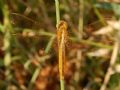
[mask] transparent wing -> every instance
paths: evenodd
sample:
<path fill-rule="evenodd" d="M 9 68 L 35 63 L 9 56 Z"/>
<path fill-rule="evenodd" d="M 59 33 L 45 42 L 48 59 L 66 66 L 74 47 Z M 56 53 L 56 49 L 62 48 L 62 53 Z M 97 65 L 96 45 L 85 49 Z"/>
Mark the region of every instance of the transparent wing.
<path fill-rule="evenodd" d="M 26 28 L 35 29 L 40 27 L 40 23 L 33 20 L 23 15 L 16 13 L 10 13 L 10 19 L 13 26 L 21 28 Z"/>

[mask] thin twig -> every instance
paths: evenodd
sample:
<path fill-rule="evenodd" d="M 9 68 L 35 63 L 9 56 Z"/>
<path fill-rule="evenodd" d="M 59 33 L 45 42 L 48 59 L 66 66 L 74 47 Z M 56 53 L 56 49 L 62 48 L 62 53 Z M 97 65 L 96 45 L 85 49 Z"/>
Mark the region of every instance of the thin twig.
<path fill-rule="evenodd" d="M 114 45 L 112 56 L 110 62 L 110 64 L 108 68 L 107 72 L 105 76 L 104 81 L 100 89 L 101 90 L 106 90 L 108 82 L 109 82 L 112 72 L 113 74 L 113 69 L 112 68 L 115 63 L 116 62 L 119 49 L 119 41 L 117 40 Z"/>

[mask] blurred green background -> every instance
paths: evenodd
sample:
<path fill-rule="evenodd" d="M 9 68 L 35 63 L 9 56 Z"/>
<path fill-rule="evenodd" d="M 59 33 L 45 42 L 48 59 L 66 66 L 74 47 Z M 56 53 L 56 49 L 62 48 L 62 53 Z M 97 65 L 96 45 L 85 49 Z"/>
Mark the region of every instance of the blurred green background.
<path fill-rule="evenodd" d="M 54 0 L 0 0 L 0 90 L 60 90 L 59 85 L 58 60 L 58 50 L 56 36 L 56 9 Z M 61 20 L 68 22 L 68 35 L 69 39 L 66 46 L 66 61 L 67 65 L 65 69 L 65 86 L 66 90 L 99 90 L 102 86 L 107 72 L 109 67 L 113 68 L 112 69 L 112 73 L 108 82 L 105 90 L 120 90 L 120 55 L 119 50 L 115 52 L 114 62 L 111 66 L 110 62 L 112 61 L 113 53 L 116 47 L 115 44 L 117 42 L 119 47 L 119 35 L 120 25 L 119 21 L 120 15 L 120 9 L 119 0 L 111 0 L 107 2 L 104 0 L 59 0 L 60 4 L 60 12 Z M 109 24 L 110 21 L 113 24 Z M 109 32 L 109 30 L 113 30 L 113 31 Z M 114 29 L 119 29 L 115 31 Z"/>

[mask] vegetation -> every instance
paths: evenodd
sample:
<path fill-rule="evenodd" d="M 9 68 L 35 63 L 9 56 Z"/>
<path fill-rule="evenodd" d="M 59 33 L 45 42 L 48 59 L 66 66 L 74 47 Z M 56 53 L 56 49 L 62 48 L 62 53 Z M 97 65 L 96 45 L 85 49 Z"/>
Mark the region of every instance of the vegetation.
<path fill-rule="evenodd" d="M 119 50 L 120 40 L 120 0 L 0 0 L 0 90 L 120 90 L 120 54 Z"/>

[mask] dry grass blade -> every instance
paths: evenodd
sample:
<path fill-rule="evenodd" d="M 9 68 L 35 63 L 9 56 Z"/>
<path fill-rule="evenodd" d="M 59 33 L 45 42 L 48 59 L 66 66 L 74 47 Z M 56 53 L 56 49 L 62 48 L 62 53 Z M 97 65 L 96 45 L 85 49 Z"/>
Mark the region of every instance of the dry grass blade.
<path fill-rule="evenodd" d="M 101 90 L 106 90 L 107 86 L 108 83 L 113 72 L 113 66 L 115 63 L 116 62 L 119 49 L 119 42 L 117 40 L 114 45 L 114 47 L 111 58 L 109 67 L 108 68 L 107 72 L 105 76 L 104 81 L 100 89 Z"/>

